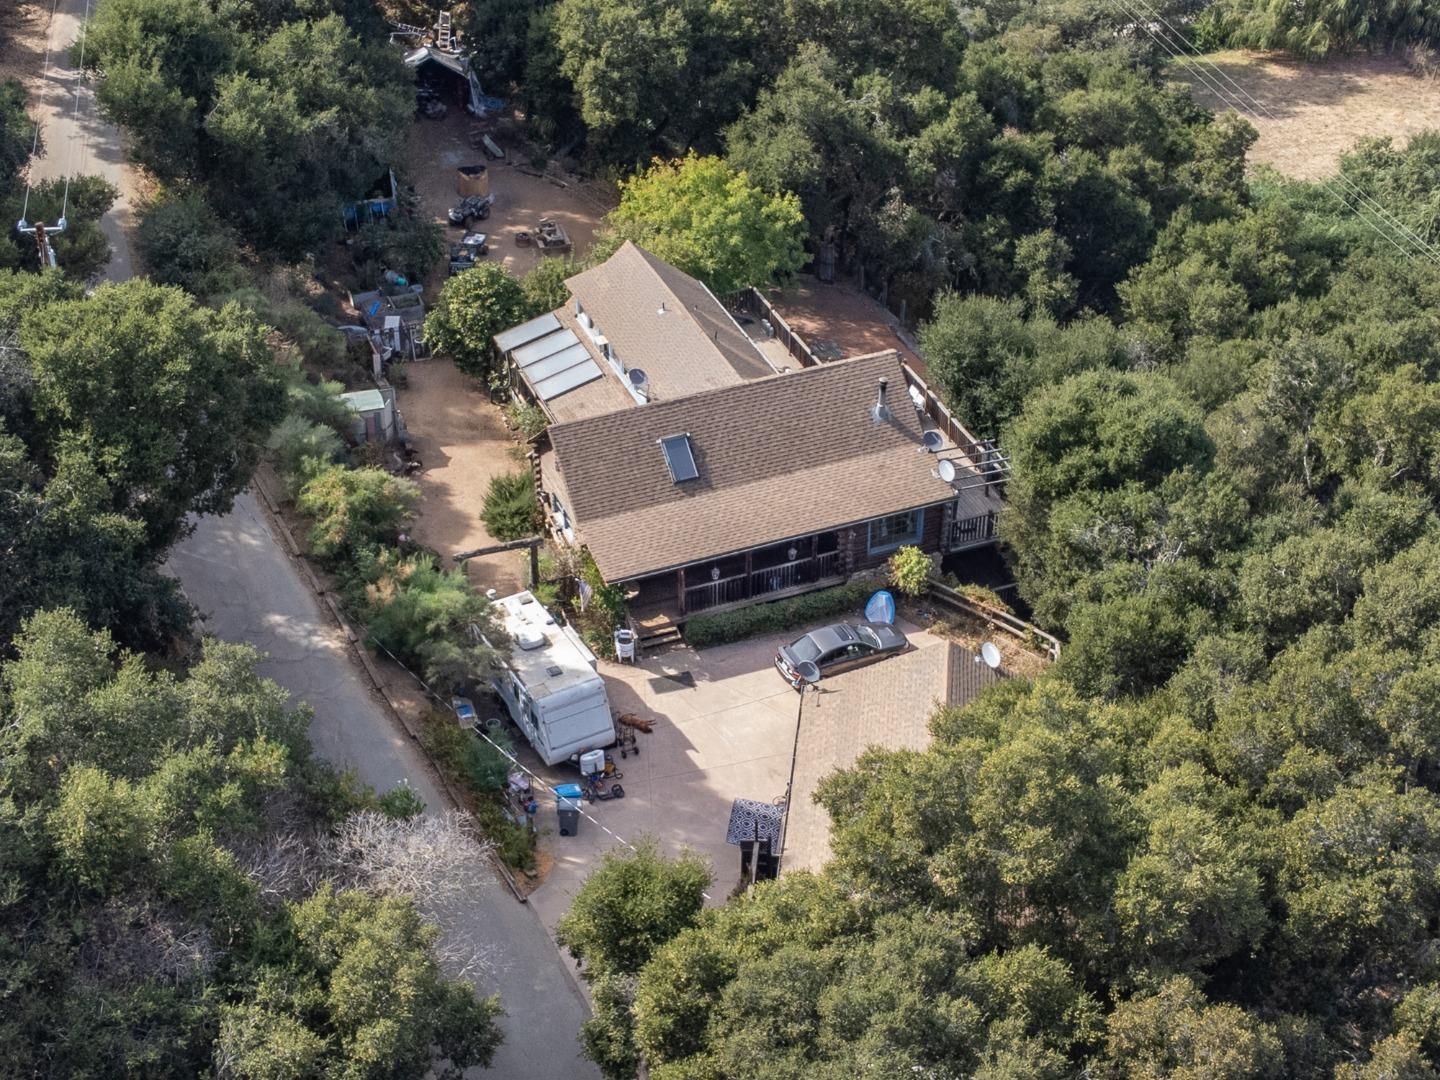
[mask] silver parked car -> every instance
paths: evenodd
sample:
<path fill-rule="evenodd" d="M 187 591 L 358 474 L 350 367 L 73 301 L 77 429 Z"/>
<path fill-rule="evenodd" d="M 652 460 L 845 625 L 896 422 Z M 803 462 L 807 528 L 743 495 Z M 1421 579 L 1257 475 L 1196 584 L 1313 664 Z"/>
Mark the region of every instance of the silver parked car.
<path fill-rule="evenodd" d="M 879 660 L 904 651 L 909 647 L 905 634 L 892 625 L 877 623 L 837 623 L 813 631 L 778 650 L 775 659 L 775 667 L 792 687 L 799 687 L 798 665 L 808 661 L 817 665 L 823 677 Z"/>

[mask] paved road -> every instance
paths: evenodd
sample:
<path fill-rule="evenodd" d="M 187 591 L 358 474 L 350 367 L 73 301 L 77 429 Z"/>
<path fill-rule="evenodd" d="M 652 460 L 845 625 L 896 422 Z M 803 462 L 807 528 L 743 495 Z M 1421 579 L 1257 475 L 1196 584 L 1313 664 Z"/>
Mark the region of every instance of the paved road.
<path fill-rule="evenodd" d="M 318 753 L 337 765 L 354 768 L 363 781 L 384 790 L 406 779 L 430 808 L 447 805 L 424 760 L 393 719 L 349 655 L 346 644 L 275 535 L 252 493 L 246 492 L 229 515 L 201 519 L 193 535 L 173 551 L 167 566 L 206 616 L 205 631 L 223 639 L 252 643 L 269 655 L 261 671 L 315 709 L 312 737 Z M 501 992 L 508 1015 L 502 1023 L 506 1037 L 492 1068 L 516 1077 L 598 1080 L 599 1070 L 579 1057 L 578 1029 L 589 1013 L 549 935 L 531 909 L 516 902 L 496 878 L 464 910 L 454 915 L 441 930 L 490 947 L 491 968 L 475 981 L 481 993 Z M 113 247 L 107 278 L 122 281 L 133 273 L 128 238 L 136 181 L 125 161 L 119 133 L 97 119 L 90 88 L 82 84 L 78 112 L 75 107 L 76 76 L 66 49 L 79 36 L 87 0 L 60 0 L 47 29 L 51 67 L 43 79 L 38 72 L 29 85 L 47 154 L 31 167 L 36 180 L 65 175 L 103 175 L 119 188 L 122 196 L 101 224 Z"/>
<path fill-rule="evenodd" d="M 173 551 L 167 567 L 181 580 L 190 599 L 205 613 L 205 632 L 227 640 L 249 642 L 269 654 L 260 671 L 315 709 L 311 735 L 318 752 L 329 761 L 355 768 L 363 781 L 383 791 L 405 778 L 431 808 L 446 805 L 419 751 L 398 728 L 348 653 L 344 636 L 331 622 L 277 538 L 255 496 L 246 491 L 228 516 L 201 518 L 194 534 Z M 536 913 L 519 903 L 494 879 L 455 924 L 445 925 L 442 931 L 494 946 L 492 969 L 476 982 L 481 993 L 500 992 L 509 1016 L 503 1022 L 506 1037 L 492 1068 L 518 1077 L 586 1080 L 600 1075 L 593 1065 L 578 1058 L 577 1031 L 589 1013 Z"/>
<path fill-rule="evenodd" d="M 119 131 L 102 122 L 98 117 L 89 80 L 80 81 L 80 100 L 76 108 L 77 73 L 69 58 L 69 44 L 78 40 L 87 7 L 86 0 L 59 0 L 46 33 L 50 61 L 42 79 L 39 71 L 26 82 L 32 114 L 41 124 L 44 155 L 31 164 L 31 179 L 38 181 L 64 176 L 97 175 L 109 180 L 121 192 L 118 200 L 100 224 L 113 250 L 106 276 L 112 280 L 124 280 L 132 275 L 128 229 L 132 227 L 135 179 L 127 165 Z"/>

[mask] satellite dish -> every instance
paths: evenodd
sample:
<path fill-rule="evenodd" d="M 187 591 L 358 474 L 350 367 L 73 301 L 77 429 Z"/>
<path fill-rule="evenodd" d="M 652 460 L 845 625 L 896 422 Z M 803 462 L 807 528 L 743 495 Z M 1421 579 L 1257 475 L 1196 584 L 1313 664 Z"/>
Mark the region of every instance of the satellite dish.
<path fill-rule="evenodd" d="M 647 381 L 646 373 L 642 369 L 636 368 L 631 368 L 628 372 L 628 377 L 632 386 L 638 389 L 644 385 Z"/>
<path fill-rule="evenodd" d="M 810 661 L 802 661 L 794 668 L 803 685 L 814 685 L 820 680 L 821 674 L 817 665 Z"/>
<path fill-rule="evenodd" d="M 937 468 L 940 479 L 947 483 L 953 483 L 957 475 L 957 471 L 953 461 L 947 459 L 939 461 Z"/>
<path fill-rule="evenodd" d="M 924 450 L 931 453 L 935 453 L 943 446 L 944 440 L 943 436 L 937 430 L 926 430 L 922 435 L 922 443 Z"/>
<path fill-rule="evenodd" d="M 1001 663 L 1001 655 L 997 646 L 993 642 L 987 641 L 981 645 L 981 657 L 986 665 L 993 670 L 998 670 Z"/>

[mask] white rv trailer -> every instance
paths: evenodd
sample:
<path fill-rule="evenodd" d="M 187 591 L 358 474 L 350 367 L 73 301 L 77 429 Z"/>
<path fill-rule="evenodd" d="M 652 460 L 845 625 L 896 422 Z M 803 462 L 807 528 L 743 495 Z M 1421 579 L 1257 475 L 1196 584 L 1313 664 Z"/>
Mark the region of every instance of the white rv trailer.
<path fill-rule="evenodd" d="M 511 716 L 547 765 L 555 765 L 586 751 L 611 746 L 617 738 L 604 683 L 596 668 L 596 657 L 572 627 L 559 625 L 528 590 L 495 601 L 512 643 L 505 671 L 493 678 L 493 686 L 505 702 Z"/>

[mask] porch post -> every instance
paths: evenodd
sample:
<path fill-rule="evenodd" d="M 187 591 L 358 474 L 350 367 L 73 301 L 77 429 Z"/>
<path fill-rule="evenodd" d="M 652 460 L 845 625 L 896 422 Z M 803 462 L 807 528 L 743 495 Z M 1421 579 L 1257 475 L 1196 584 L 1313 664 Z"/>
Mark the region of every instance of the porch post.
<path fill-rule="evenodd" d="M 747 549 L 745 557 L 745 577 L 744 594 L 747 599 L 751 596 L 753 565 L 753 549 Z"/>
<path fill-rule="evenodd" d="M 676 571 L 677 589 L 677 598 L 679 613 L 683 615 L 686 609 L 685 604 L 686 585 L 685 584 L 685 569 L 682 567 Z"/>

